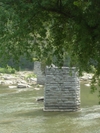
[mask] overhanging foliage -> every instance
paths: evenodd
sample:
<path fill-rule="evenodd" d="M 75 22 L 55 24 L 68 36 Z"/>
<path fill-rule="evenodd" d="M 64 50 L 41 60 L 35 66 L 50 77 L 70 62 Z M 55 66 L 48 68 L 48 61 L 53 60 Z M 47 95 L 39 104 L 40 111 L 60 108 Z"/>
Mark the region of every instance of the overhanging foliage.
<path fill-rule="evenodd" d="M 30 59 L 34 58 L 43 61 L 44 59 L 47 64 L 55 63 L 54 64 L 62 66 L 65 59 L 71 57 L 70 66 L 78 66 L 80 71 L 90 71 L 91 65 L 95 67 L 96 71 L 95 70 L 95 75 L 100 76 L 100 0 L 0 0 L 0 56 L 5 62 L 5 59 L 12 58 L 17 61 L 21 55 L 26 55 Z"/>

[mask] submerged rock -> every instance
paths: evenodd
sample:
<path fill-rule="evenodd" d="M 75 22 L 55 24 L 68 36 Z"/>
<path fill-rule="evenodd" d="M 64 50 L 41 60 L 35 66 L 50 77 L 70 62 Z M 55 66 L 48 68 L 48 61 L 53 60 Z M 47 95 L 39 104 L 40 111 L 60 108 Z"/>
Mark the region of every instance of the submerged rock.
<path fill-rule="evenodd" d="M 44 97 L 39 97 L 41 98 L 37 98 L 36 101 L 42 101 L 43 102 L 44 101 Z"/>
<path fill-rule="evenodd" d="M 18 83 L 17 88 L 30 88 L 31 86 L 27 84 L 19 84 Z"/>

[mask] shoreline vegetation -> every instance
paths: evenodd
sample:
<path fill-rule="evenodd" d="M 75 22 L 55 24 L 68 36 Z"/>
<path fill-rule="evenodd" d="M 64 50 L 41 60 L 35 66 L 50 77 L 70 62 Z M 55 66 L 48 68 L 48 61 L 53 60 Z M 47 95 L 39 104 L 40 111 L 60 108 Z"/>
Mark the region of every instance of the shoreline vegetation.
<path fill-rule="evenodd" d="M 7 67 L 3 68 L 4 67 L 0 67 L 0 73 L 11 74 L 15 74 L 16 70 L 16 69 L 11 67 L 7 65 Z"/>

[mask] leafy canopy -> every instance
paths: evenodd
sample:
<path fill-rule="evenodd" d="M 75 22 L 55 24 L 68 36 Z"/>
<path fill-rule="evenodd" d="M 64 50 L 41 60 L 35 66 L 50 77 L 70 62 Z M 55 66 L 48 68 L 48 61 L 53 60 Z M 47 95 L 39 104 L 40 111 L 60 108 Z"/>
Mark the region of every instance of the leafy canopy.
<path fill-rule="evenodd" d="M 33 58 L 41 61 L 45 60 L 47 64 L 55 63 L 54 64 L 62 66 L 65 59 L 70 57 L 69 66 L 78 66 L 80 71 L 90 71 L 91 65 L 95 67 L 96 70 L 95 73 L 98 78 L 100 74 L 100 0 L 0 0 L 0 56 L 3 62 L 11 58 L 17 62 L 20 56 L 24 55 L 28 58 L 33 60 Z"/>

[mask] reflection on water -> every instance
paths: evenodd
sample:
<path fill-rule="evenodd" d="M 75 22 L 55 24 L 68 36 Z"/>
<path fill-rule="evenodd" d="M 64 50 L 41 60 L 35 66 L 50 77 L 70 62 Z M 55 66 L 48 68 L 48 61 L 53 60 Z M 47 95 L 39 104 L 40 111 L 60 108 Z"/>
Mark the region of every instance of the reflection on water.
<path fill-rule="evenodd" d="M 37 102 L 35 98 L 43 96 L 43 89 L 39 90 L 29 89 L 22 89 L 20 90 L 16 89 L 0 88 L 0 133 L 100 133 L 100 125 L 99 127 L 100 119 L 100 107 L 98 103 L 97 93 L 93 94 L 90 94 L 90 92 L 89 87 L 85 87 L 82 83 L 81 86 L 81 106 L 82 110 L 78 112 L 43 112 L 43 103 L 41 102 Z"/>

